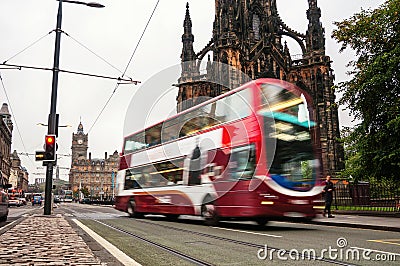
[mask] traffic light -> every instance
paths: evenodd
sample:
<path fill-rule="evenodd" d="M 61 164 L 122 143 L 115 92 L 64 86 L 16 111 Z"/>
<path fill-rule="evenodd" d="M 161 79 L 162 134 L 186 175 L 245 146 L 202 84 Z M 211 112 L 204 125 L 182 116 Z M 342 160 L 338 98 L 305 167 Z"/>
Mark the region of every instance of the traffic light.
<path fill-rule="evenodd" d="M 47 135 L 46 134 L 45 139 L 44 151 L 36 151 L 35 156 L 35 160 L 38 161 L 45 161 L 43 162 L 50 161 L 55 161 L 56 159 L 56 152 L 57 148 L 56 139 L 56 135 Z"/>
<path fill-rule="evenodd" d="M 56 135 L 46 135 L 45 138 L 45 161 L 55 161 L 56 159 Z"/>
<path fill-rule="evenodd" d="M 35 154 L 35 160 L 38 161 L 43 161 L 45 158 L 45 152 L 43 151 L 36 151 Z"/>

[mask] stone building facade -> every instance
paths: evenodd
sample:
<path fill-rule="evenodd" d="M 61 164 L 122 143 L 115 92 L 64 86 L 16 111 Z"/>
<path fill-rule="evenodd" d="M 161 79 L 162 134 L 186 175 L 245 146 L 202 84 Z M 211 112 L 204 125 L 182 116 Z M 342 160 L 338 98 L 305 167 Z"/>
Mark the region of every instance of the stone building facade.
<path fill-rule="evenodd" d="M 294 83 L 312 96 L 314 108 L 318 125 L 321 144 L 319 151 L 324 175 L 333 175 L 344 167 L 344 155 L 343 148 L 339 140 L 340 136 L 338 118 L 338 107 L 335 102 L 334 86 L 334 75 L 331 66 L 331 58 L 325 54 L 325 32 L 320 20 L 321 11 L 317 4 L 317 0 L 308 0 L 308 9 L 306 13 L 308 21 L 308 28 L 306 33 L 300 33 L 293 30 L 283 22 L 278 13 L 276 0 L 215 0 L 215 17 L 211 41 L 199 52 L 195 53 L 193 48 L 194 38 L 188 3 L 184 23 L 184 32 L 182 36 L 183 47 L 181 57 L 182 72 L 177 85 L 179 89 L 177 97 L 177 112 L 182 111 L 202 101 L 202 96 L 211 97 L 217 96 L 244 83 L 249 79 L 255 79 L 264 77 L 281 79 Z M 299 56 L 292 56 L 287 45 L 283 40 L 284 35 L 291 38 L 297 42 L 303 53 Z M 206 73 L 202 74 L 200 70 L 201 63 L 207 54 L 208 58 L 206 66 Z"/>
<path fill-rule="evenodd" d="M 8 109 L 8 105 L 4 102 L 0 110 L 0 119 L 1 117 L 0 124 L 0 184 L 7 184 L 9 181 L 11 165 L 11 158 L 10 160 L 11 149 L 12 137 L 13 125 L 10 114 Z"/>
<path fill-rule="evenodd" d="M 72 190 L 77 191 L 84 187 L 88 190 L 90 197 L 100 199 L 107 199 L 113 197 L 116 181 L 116 172 L 118 171 L 119 161 L 119 155 L 116 150 L 112 155 L 108 156 L 106 151 L 103 159 L 96 159 L 91 157 L 91 152 L 88 153 L 88 134 L 84 134 L 83 126 L 81 122 L 78 127 L 77 132 L 72 134 L 72 155 L 71 166 L 69 174 L 69 182 Z M 114 180 L 114 185 L 112 184 Z"/>
<path fill-rule="evenodd" d="M 29 174 L 26 168 L 21 165 L 21 161 L 18 155 L 16 150 L 10 155 L 11 161 L 11 166 L 9 183 L 12 184 L 13 188 L 26 192 L 28 191 L 29 175 Z"/>

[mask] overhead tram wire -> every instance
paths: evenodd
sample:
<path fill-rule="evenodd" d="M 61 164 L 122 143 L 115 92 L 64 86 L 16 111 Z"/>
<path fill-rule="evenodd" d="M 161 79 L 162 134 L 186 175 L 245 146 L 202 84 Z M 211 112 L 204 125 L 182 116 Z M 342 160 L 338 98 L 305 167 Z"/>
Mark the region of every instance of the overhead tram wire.
<path fill-rule="evenodd" d="M 66 35 L 88 50 L 107 64 L 123 75 L 117 78 L 113 77 L 99 75 L 87 73 L 84 73 L 59 69 L 59 72 L 95 77 L 109 79 L 113 79 L 118 80 L 118 84 L 122 81 L 136 84 L 140 82 L 134 81 L 131 77 L 127 76 L 120 70 L 107 61 L 102 57 L 98 55 L 70 35 L 63 31 Z M 33 46 L 52 33 L 57 30 L 51 30 L 46 34 L 39 38 L 35 41 L 14 55 L 3 61 L 0 66 L 6 66 L 11 67 L 10 69 L 16 69 L 20 70 L 24 68 L 28 69 L 41 70 L 54 71 L 50 68 L 31 66 L 12 64 L 8 64 L 8 62 L 27 50 Z M 17 131 L 24 149 L 25 153 L 29 159 L 33 166 L 35 165 L 30 156 L 31 154 L 28 153 L 20 131 L 18 125 L 15 114 L 12 110 L 12 106 L 10 100 L 8 96 L 7 91 L 2 78 L 1 73 L 0 74 L 0 78 L 2 85 L 4 91 L 9 105 L 11 113 L 14 119 Z M 129 79 L 123 79 L 124 75 Z M 3 69 L 7 69 L 9 68 L 1 68 Z"/>
<path fill-rule="evenodd" d="M 122 81 L 123 81 L 135 84 L 140 83 L 139 81 L 135 81 L 129 78 L 129 79 L 119 77 L 115 77 L 100 75 L 96 74 L 79 72 L 68 70 L 58 69 L 58 72 L 63 73 L 80 75 L 93 77 L 107 79 Z M 23 68 L 30 69 L 38 70 L 42 70 L 53 71 L 53 68 L 41 67 L 34 66 L 20 65 L 12 64 L 2 63 L 1 65 L 14 67 L 20 70 Z"/>
<path fill-rule="evenodd" d="M 4 61 L 3 60 L 3 64 L 5 64 L 9 61 L 25 51 L 40 41 L 44 38 L 51 34 L 51 33 L 55 31 L 56 30 L 52 30 L 46 34 L 35 41 L 31 44 L 26 47 L 11 57 Z"/>
<path fill-rule="evenodd" d="M 88 47 L 66 32 L 64 31 L 61 32 L 65 34 L 65 35 L 73 40 L 78 44 L 84 48 L 97 57 L 111 67 L 117 71 L 121 74 L 123 78 L 125 76 L 132 80 L 132 78 L 123 74 L 123 72 L 119 69 L 113 65 L 105 59 L 99 55 L 97 54 Z"/>
<path fill-rule="evenodd" d="M 156 4 L 148 20 L 142 33 L 134 50 L 123 73 L 122 74 L 123 77 L 127 71 L 136 52 L 147 29 L 150 22 L 159 4 L 160 0 L 157 0 Z M 99 119 L 101 115 L 105 109 L 115 93 L 121 83 L 118 82 L 115 87 L 112 93 L 101 110 L 99 114 L 96 118 L 94 122 L 90 128 L 88 132 L 89 133 L 95 125 Z"/>
<path fill-rule="evenodd" d="M 20 152 L 16 154 L 21 155 L 23 155 L 27 156 L 31 155 L 35 155 L 34 153 Z M 59 154 L 59 153 L 56 155 L 61 156 L 70 157 L 73 155 L 69 154 Z"/>
<path fill-rule="evenodd" d="M 98 55 L 87 47 L 71 36 L 63 31 L 66 35 L 88 50 L 107 64 L 123 75 L 117 78 L 113 77 L 99 75 L 87 73 L 82 73 L 73 71 L 63 70 L 59 69 L 59 72 L 95 77 L 109 79 L 113 79 L 118 80 L 118 82 L 124 81 L 136 84 L 140 82 L 134 81 L 131 77 L 127 76 L 120 70 L 107 61 L 102 57 Z M 43 70 L 54 71 L 50 68 L 21 65 L 12 64 L 8 64 L 8 62 L 27 50 L 33 46 L 52 33 L 57 30 L 51 30 L 46 34 L 39 38 L 35 41 L 14 55 L 0 63 L 0 66 L 6 66 L 11 67 L 10 69 L 16 69 L 20 70 L 23 68 L 38 70 Z M 30 156 L 34 154 L 28 153 L 19 128 L 16 117 L 12 109 L 11 101 L 8 96 L 7 91 L 2 78 L 1 73 L 0 74 L 0 78 L 2 85 L 4 91 L 10 108 L 10 111 L 14 119 L 16 128 L 25 152 L 23 155 L 26 155 L 29 159 L 32 165 L 35 165 Z M 129 79 L 123 79 L 124 75 Z M 3 69 L 7 69 L 9 68 L 1 68 Z"/>
<path fill-rule="evenodd" d="M 95 125 L 103 112 L 107 106 L 111 99 L 115 93 L 118 87 L 119 87 L 119 83 L 117 83 L 114 89 L 114 90 L 108 99 L 105 104 L 96 118 L 94 122 L 88 131 L 87 135 L 88 134 L 90 133 L 92 129 Z"/>
<path fill-rule="evenodd" d="M 97 54 L 86 46 L 71 36 L 67 32 L 61 31 L 66 35 L 83 47 L 100 59 L 123 75 L 119 77 L 111 77 L 107 76 L 88 73 L 85 73 L 73 71 L 59 69 L 58 71 L 70 74 L 74 74 L 87 76 L 108 79 L 112 79 L 117 80 L 120 82 L 122 81 L 136 84 L 140 82 L 134 81 L 131 77 L 127 76 L 120 70 L 114 66 L 102 57 Z M 11 67 L 11 69 L 16 69 L 20 70 L 24 68 L 28 69 L 41 70 L 53 71 L 53 68 L 40 67 L 36 66 L 31 66 L 15 64 L 9 64 L 8 62 L 12 59 L 16 57 L 43 39 L 43 38 L 56 31 L 57 30 L 51 30 L 45 35 L 41 37 L 11 57 L 1 63 L 0 62 L 0 66 L 4 66 Z M 122 78 L 126 76 L 128 78 Z"/>
<path fill-rule="evenodd" d="M 0 80 L 9 106 L 11 114 L 14 120 L 16 128 L 25 152 L 27 153 L 27 150 L 20 131 L 17 121 L 15 113 L 13 111 L 11 102 L 8 96 L 8 95 L 2 76 L 0 72 Z M 31 157 L 28 154 L 28 157 L 33 166 L 35 165 Z"/>
<path fill-rule="evenodd" d="M 125 74 L 138 48 L 144 35 L 151 20 L 157 8 L 160 1 L 161 0 L 157 0 L 157 2 L 150 17 L 138 42 L 134 50 L 126 67 L 123 74 Z"/>

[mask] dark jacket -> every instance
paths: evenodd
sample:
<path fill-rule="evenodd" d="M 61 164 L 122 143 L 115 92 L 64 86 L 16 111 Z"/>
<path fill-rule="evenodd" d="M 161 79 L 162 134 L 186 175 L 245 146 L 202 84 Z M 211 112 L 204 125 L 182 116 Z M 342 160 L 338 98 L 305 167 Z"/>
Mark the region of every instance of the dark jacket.
<path fill-rule="evenodd" d="M 333 192 L 335 189 L 335 188 L 332 182 L 330 181 L 325 181 L 326 183 L 324 184 L 326 184 L 323 190 L 325 194 L 325 198 L 326 200 L 330 200 L 330 202 L 333 198 Z M 332 189 L 329 191 L 327 190 Z"/>
<path fill-rule="evenodd" d="M 199 146 L 196 145 L 195 149 L 193 151 L 190 163 L 189 170 L 190 171 L 189 176 L 189 184 L 192 185 L 197 185 L 201 183 L 200 174 L 201 176 L 201 166 L 200 162 L 201 158 L 201 151 L 199 147 Z"/>

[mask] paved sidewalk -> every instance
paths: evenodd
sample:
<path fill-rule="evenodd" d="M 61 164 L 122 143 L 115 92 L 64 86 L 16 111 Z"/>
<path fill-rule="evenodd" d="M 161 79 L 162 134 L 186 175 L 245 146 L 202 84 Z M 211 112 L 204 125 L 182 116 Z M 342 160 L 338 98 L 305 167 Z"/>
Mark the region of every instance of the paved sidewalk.
<path fill-rule="evenodd" d="M 46 216 L 36 214 L 28 217 L 1 235 L 0 236 L 0 252 L 1 256 L 0 265 L 71 265 L 107 265 L 99 260 L 93 253 L 84 241 L 61 214 Z"/>

